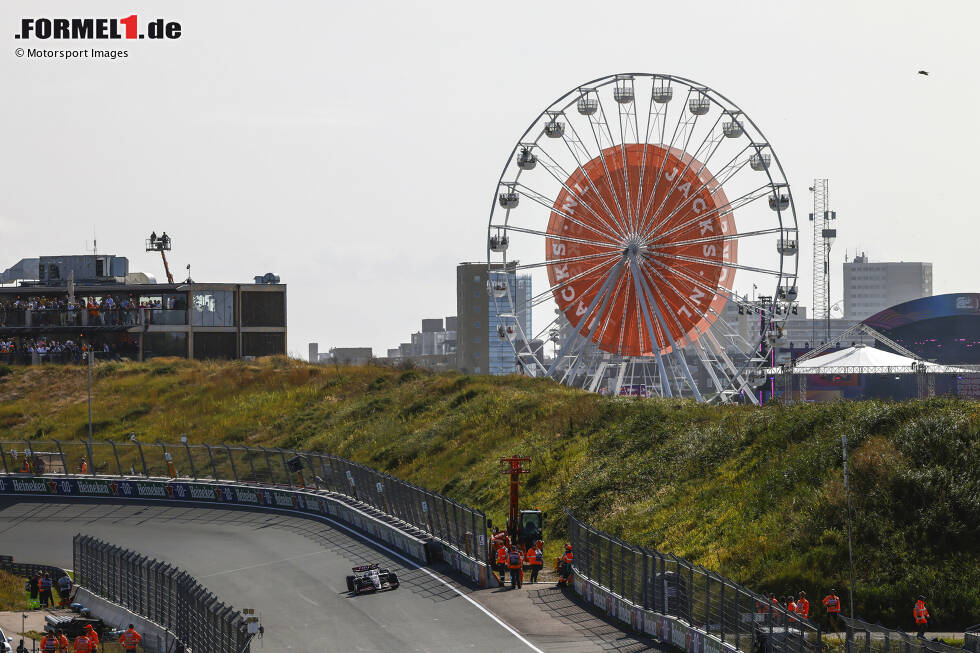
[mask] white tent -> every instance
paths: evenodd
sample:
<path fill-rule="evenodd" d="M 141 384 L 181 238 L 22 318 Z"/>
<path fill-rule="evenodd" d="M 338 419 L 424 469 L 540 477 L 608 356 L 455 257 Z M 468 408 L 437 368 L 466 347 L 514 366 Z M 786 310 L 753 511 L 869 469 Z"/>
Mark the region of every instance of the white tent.
<path fill-rule="evenodd" d="M 795 362 L 792 366 L 769 368 L 763 372 L 767 375 L 787 374 L 800 375 L 865 374 L 956 374 L 970 371 L 964 368 L 941 365 L 867 346 L 862 343 L 853 346 Z"/>

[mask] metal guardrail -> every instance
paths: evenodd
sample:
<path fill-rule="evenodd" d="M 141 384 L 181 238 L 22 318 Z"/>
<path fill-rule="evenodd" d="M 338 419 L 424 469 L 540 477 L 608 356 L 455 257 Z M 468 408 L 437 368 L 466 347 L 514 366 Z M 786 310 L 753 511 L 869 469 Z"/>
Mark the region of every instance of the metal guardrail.
<path fill-rule="evenodd" d="M 482 562 L 486 545 L 487 519 L 484 512 L 462 504 L 440 494 L 335 455 L 275 448 L 181 443 L 143 443 L 137 440 L 93 442 L 90 449 L 86 441 L 33 440 L 11 441 L 0 441 L 0 461 L 6 474 L 27 473 L 54 477 L 76 475 L 84 468 L 89 476 L 225 481 L 293 488 L 306 486 L 332 491 L 368 505 L 449 544 Z"/>
<path fill-rule="evenodd" d="M 980 653 L 980 623 L 967 629 L 964 634 L 964 649 L 973 653 Z"/>
<path fill-rule="evenodd" d="M 788 612 L 784 606 L 771 605 L 767 598 L 711 571 L 670 554 L 628 544 L 581 521 L 569 512 L 569 534 L 574 553 L 575 572 L 609 590 L 615 595 L 647 610 L 676 618 L 718 639 L 723 644 L 748 653 L 759 651 L 800 653 L 817 652 L 822 649 L 821 630 L 819 626 Z"/>
<path fill-rule="evenodd" d="M 904 632 L 840 616 L 846 627 L 845 637 L 825 634 L 819 625 L 790 612 L 782 605 L 771 605 L 766 597 L 716 573 L 671 554 L 632 545 L 586 524 L 568 512 L 570 540 L 573 546 L 575 571 L 618 597 L 646 610 L 676 618 L 718 640 L 721 644 L 748 653 L 818 653 L 826 648 L 846 647 L 848 653 L 961 653 L 964 649 L 911 636 Z M 966 631 L 965 648 L 975 653 L 980 653 L 980 631 L 979 626 Z"/>
<path fill-rule="evenodd" d="M 249 650 L 251 637 L 248 633 L 245 619 L 241 614 L 219 600 L 187 573 L 173 566 L 88 536 L 78 534 L 73 539 L 73 563 L 76 583 L 94 593 L 152 621 L 173 633 L 176 639 L 191 650 L 212 653 L 245 653 Z"/>
<path fill-rule="evenodd" d="M 53 590 L 57 588 L 57 581 L 66 574 L 65 570 L 51 565 L 14 562 L 10 556 L 0 555 L 0 569 L 16 576 L 20 576 L 26 579 L 31 577 L 35 572 L 48 573 L 54 582 Z"/>
<path fill-rule="evenodd" d="M 859 619 L 851 619 L 845 616 L 840 615 L 846 625 L 849 644 L 848 650 L 854 653 L 924 653 L 928 651 L 936 653 L 963 653 L 963 649 L 938 642 L 912 636 L 905 632 L 887 628 L 879 624 L 870 624 Z"/>

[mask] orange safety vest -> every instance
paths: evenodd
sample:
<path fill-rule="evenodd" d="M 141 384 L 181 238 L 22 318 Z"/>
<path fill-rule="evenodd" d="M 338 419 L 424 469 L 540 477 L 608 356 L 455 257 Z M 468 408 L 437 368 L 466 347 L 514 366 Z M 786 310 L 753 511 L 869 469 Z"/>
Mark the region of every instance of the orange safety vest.
<path fill-rule="evenodd" d="M 839 598 L 835 595 L 828 595 L 823 599 L 823 603 L 826 607 L 829 614 L 840 614 L 840 602 Z"/>
<path fill-rule="evenodd" d="M 93 627 L 87 625 L 85 628 L 85 636 L 90 640 L 93 645 L 97 647 L 99 643 L 99 638 Z"/>
<path fill-rule="evenodd" d="M 74 651 L 77 653 L 92 653 L 92 644 L 90 640 L 85 635 L 81 635 L 75 639 L 74 644 Z"/>
<path fill-rule="evenodd" d="M 507 550 L 502 546 L 497 549 L 496 560 L 497 564 L 506 564 L 507 560 Z"/>
<path fill-rule="evenodd" d="M 530 566 L 543 566 L 543 560 L 538 556 L 537 551 L 533 548 L 529 548 L 526 555 L 527 563 Z"/>
<path fill-rule="evenodd" d="M 787 607 L 788 611 L 792 614 L 796 614 L 798 609 L 796 603 L 794 602 L 790 602 Z"/>
<path fill-rule="evenodd" d="M 561 561 L 566 563 L 571 564 L 573 560 L 573 555 L 571 551 L 566 551 L 566 553 L 562 556 Z"/>
<path fill-rule="evenodd" d="M 913 610 L 914 617 L 917 624 L 926 624 L 928 619 L 929 613 L 923 600 L 917 600 Z"/>
<path fill-rule="evenodd" d="M 57 638 L 53 635 L 47 635 L 40 641 L 40 649 L 43 651 L 48 651 L 55 652 L 60 644 Z"/>
<path fill-rule="evenodd" d="M 60 635 L 58 639 L 59 639 L 59 643 L 61 647 L 61 650 L 67 653 L 69 652 L 70 644 L 68 638 L 64 635 Z"/>
<path fill-rule="evenodd" d="M 808 616 L 809 610 L 809 603 L 807 599 L 801 597 L 796 603 L 797 609 L 797 613 L 805 618 L 809 617 Z"/>
<path fill-rule="evenodd" d="M 521 569 L 522 565 L 522 557 L 520 553 L 516 551 L 512 551 L 508 554 L 507 563 L 509 569 Z"/>
<path fill-rule="evenodd" d="M 126 650 L 135 650 L 142 638 L 134 629 L 129 629 L 120 636 L 119 641 Z"/>

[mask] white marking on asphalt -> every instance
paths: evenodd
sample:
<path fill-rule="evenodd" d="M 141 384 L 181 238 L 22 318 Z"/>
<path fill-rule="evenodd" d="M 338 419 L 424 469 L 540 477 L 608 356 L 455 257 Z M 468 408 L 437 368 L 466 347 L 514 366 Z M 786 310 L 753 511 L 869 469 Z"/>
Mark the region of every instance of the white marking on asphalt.
<path fill-rule="evenodd" d="M 206 578 L 243 571 L 290 561 L 323 554 L 328 552 L 324 550 L 303 554 L 266 562 L 241 567 L 198 576 L 198 578 Z"/>
<path fill-rule="evenodd" d="M 303 600 L 304 601 L 314 606 L 319 607 L 319 604 L 315 601 L 309 598 L 301 593 L 297 592 L 297 596 Z"/>
<path fill-rule="evenodd" d="M 401 560 L 409 566 L 423 572 L 447 587 L 489 617 L 499 625 L 513 635 L 529 648 L 537 653 L 545 653 L 496 615 L 467 595 L 433 572 L 398 552 L 341 523 L 323 515 L 267 506 L 263 506 L 261 511 L 271 511 L 292 514 L 308 518 L 319 519 L 328 522 L 360 539 L 366 541 L 380 549 Z M 226 509 L 229 504 L 211 501 L 195 501 L 194 505 L 206 505 L 221 506 Z M 316 555 L 320 552 L 302 555 Z"/>
<path fill-rule="evenodd" d="M 294 514 L 308 518 L 313 517 L 329 522 L 359 538 L 368 542 L 402 561 L 411 567 L 421 571 L 444 585 L 492 619 L 496 623 L 513 635 L 529 648 L 537 653 L 545 653 L 496 615 L 467 595 L 433 572 L 400 553 L 329 517 L 281 508 L 269 507 L 264 507 L 263 510 Z M 199 501 L 195 505 L 226 505 L 217 502 Z"/>

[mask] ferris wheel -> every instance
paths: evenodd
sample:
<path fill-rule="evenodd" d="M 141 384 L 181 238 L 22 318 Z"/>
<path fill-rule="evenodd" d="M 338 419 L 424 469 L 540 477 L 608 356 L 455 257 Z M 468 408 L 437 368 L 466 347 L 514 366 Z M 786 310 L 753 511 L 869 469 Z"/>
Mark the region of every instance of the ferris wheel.
<path fill-rule="evenodd" d="M 487 234 L 488 288 L 492 307 L 490 336 L 507 343 L 506 360 L 514 370 L 607 394 L 695 398 L 700 401 L 757 401 L 758 370 L 771 364 L 786 316 L 797 309 L 798 229 L 791 190 L 771 144 L 745 112 L 715 89 L 674 75 L 635 73 L 606 76 L 572 89 L 541 112 L 513 147 L 495 190 Z"/>

